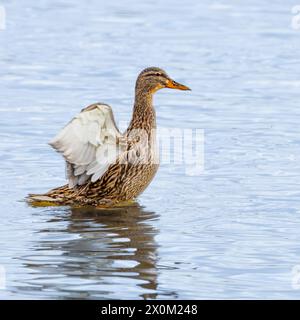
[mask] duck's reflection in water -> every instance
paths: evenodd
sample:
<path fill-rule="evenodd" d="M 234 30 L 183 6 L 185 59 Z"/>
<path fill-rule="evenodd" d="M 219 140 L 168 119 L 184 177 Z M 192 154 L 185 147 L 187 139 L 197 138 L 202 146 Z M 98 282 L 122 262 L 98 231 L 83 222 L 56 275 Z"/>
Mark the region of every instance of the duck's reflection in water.
<path fill-rule="evenodd" d="M 139 205 L 111 209 L 79 208 L 72 208 L 68 215 L 57 215 L 47 222 L 47 228 L 40 231 L 40 242 L 34 245 L 34 256 L 28 257 L 22 259 L 26 266 L 39 273 L 27 284 L 38 286 L 36 290 L 49 296 L 65 298 L 129 298 L 155 298 L 157 289 L 156 250 L 157 246 L 153 237 L 158 233 L 150 221 L 157 218 L 156 213 L 146 211 Z"/>

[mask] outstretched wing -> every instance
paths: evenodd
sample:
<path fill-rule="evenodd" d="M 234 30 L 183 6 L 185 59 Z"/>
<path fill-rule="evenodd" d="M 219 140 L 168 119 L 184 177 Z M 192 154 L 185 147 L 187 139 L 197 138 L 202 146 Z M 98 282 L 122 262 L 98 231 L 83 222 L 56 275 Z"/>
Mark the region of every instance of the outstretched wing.
<path fill-rule="evenodd" d="M 117 144 L 118 138 L 122 136 L 115 123 L 111 107 L 105 104 L 94 104 L 84 109 L 64 127 L 58 135 L 49 143 L 52 147 L 63 155 L 66 161 L 66 172 L 69 183 L 69 187 L 73 187 L 77 185 L 82 185 L 89 181 L 96 182 L 106 171 L 110 164 L 114 163 L 121 151 L 121 147 Z"/>

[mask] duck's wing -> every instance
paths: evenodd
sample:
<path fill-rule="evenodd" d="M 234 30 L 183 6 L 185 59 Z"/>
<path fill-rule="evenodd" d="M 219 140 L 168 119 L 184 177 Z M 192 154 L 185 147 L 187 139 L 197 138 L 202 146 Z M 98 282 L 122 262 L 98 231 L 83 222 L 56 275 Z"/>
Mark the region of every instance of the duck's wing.
<path fill-rule="evenodd" d="M 67 124 L 49 144 L 56 150 L 62 154 L 66 161 L 66 174 L 69 181 L 69 187 L 74 187 L 77 185 L 82 185 L 89 181 L 96 182 L 106 171 L 110 164 L 114 163 L 121 151 L 121 146 L 117 143 L 119 138 L 122 136 L 115 123 L 111 107 L 105 104 L 99 103 L 90 106 L 84 109 Z"/>

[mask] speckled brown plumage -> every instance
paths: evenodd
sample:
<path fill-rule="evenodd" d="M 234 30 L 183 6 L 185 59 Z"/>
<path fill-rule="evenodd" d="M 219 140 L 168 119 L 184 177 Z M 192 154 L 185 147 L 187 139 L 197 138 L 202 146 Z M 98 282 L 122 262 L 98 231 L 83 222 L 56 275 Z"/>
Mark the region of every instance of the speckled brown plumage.
<path fill-rule="evenodd" d="M 101 178 L 95 182 L 87 181 L 87 183 L 71 188 L 67 185 L 53 189 L 40 198 L 36 195 L 32 195 L 28 198 L 33 202 L 48 199 L 50 203 L 66 205 L 82 205 L 105 206 L 111 206 L 132 200 L 144 191 L 155 175 L 159 166 L 156 145 L 156 119 L 155 110 L 153 106 L 153 94 L 158 90 L 165 87 L 188 90 L 188 88 L 171 80 L 165 72 L 158 68 L 153 67 L 143 70 L 137 80 L 135 90 L 135 100 L 132 119 L 127 130 L 117 142 L 126 146 L 125 151 L 117 158 L 116 162 L 111 164 Z M 82 112 L 93 109 L 97 104 L 85 108 Z"/>

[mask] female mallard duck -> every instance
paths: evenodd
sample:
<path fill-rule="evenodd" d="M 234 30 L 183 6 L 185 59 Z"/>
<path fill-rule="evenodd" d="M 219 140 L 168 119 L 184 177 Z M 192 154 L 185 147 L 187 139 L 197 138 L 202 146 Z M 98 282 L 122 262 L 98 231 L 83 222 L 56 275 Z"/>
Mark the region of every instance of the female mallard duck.
<path fill-rule="evenodd" d="M 158 168 L 158 162 L 156 150 L 156 121 L 155 110 L 152 103 L 154 93 L 161 88 L 169 88 L 183 90 L 190 90 L 189 88 L 172 80 L 163 69 L 152 67 L 142 71 L 137 78 L 135 90 L 135 99 L 132 119 L 128 128 L 124 134 L 120 133 L 115 123 L 111 107 L 102 103 L 93 104 L 82 110 L 74 119 L 70 121 L 50 143 L 52 147 L 63 155 L 66 161 L 66 172 L 69 184 L 51 190 L 43 195 L 30 195 L 28 199 L 33 203 L 40 204 L 44 203 L 67 205 L 80 205 L 111 206 L 132 200 L 145 190 L 153 178 Z"/>

